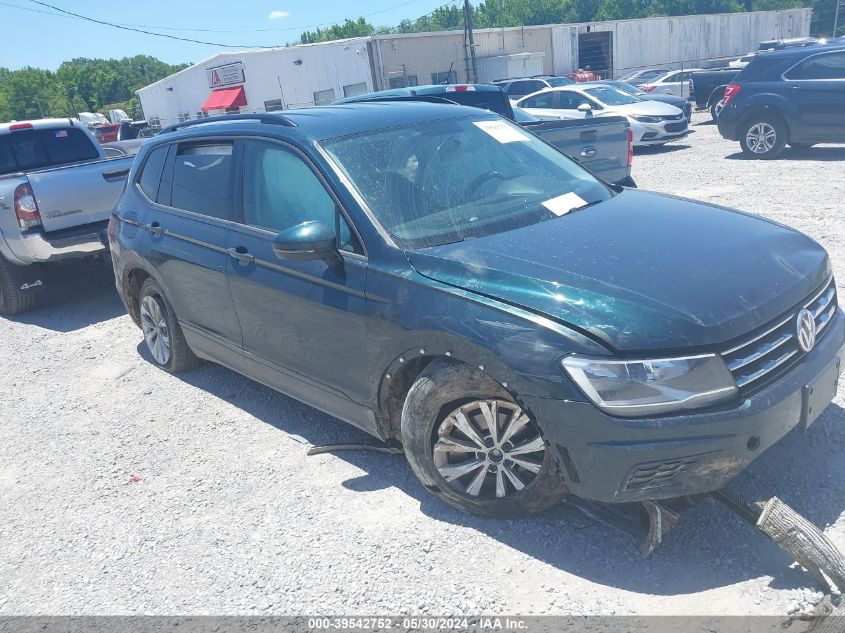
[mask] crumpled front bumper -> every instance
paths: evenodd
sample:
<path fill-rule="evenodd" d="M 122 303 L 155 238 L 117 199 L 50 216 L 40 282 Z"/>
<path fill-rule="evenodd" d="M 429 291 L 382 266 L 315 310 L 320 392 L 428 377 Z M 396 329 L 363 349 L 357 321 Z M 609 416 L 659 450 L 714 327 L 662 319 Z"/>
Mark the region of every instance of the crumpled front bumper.
<path fill-rule="evenodd" d="M 845 362 L 845 315 L 839 308 L 829 330 L 797 364 L 772 383 L 749 396 L 740 403 L 699 412 L 652 418 L 627 419 L 609 416 L 589 402 L 564 401 L 528 396 L 523 399 L 541 426 L 567 486 L 573 494 L 592 500 L 606 502 L 626 502 L 661 499 L 710 492 L 722 488 L 761 454 L 799 424 L 806 424 L 826 407 L 835 394 L 835 387 Z"/>

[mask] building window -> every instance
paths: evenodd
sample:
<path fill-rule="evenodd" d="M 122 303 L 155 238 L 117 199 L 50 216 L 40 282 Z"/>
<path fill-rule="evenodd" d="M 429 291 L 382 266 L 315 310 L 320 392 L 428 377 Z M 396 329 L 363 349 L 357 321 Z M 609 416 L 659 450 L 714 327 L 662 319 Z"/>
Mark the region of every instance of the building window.
<path fill-rule="evenodd" d="M 196 114 L 196 118 L 200 119 L 201 118 L 206 118 L 209 116 L 208 112 L 202 111 L 198 111 Z"/>
<path fill-rule="evenodd" d="M 148 123 L 151 129 L 155 131 L 161 131 L 161 124 L 160 119 L 157 115 L 149 118 Z"/>
<path fill-rule="evenodd" d="M 281 99 L 273 99 L 275 100 L 265 101 L 264 103 L 265 111 L 268 112 L 276 111 L 285 109 Z"/>
<path fill-rule="evenodd" d="M 179 122 L 183 122 L 187 121 L 191 119 L 191 116 L 189 112 L 183 112 L 178 115 Z"/>
<path fill-rule="evenodd" d="M 404 76 L 390 79 L 389 84 L 391 89 L 398 88 L 404 88 L 418 85 L 417 75 L 406 75 Z"/>
<path fill-rule="evenodd" d="M 226 114 L 228 115 L 235 114 L 239 114 L 241 110 L 240 107 L 234 107 L 230 108 L 226 108 Z"/>
<path fill-rule="evenodd" d="M 457 83 L 457 75 L 455 70 L 451 70 L 449 71 L 432 73 L 432 84 L 452 84 Z"/>
<path fill-rule="evenodd" d="M 329 104 L 335 100 L 335 94 L 334 89 L 323 90 L 317 91 L 313 93 L 314 104 L 319 106 Z"/>
<path fill-rule="evenodd" d="M 361 95 L 365 94 L 369 92 L 366 82 L 358 83 L 347 85 L 343 87 L 344 97 L 352 97 Z"/>

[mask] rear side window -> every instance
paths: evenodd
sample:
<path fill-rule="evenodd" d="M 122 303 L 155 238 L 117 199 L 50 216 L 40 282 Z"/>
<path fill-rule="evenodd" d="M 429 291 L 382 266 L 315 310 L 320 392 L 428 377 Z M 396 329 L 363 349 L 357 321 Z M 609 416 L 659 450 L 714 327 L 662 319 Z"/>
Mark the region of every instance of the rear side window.
<path fill-rule="evenodd" d="M 826 80 L 845 79 L 845 52 L 835 52 L 826 54 L 816 55 L 805 60 L 785 73 L 785 78 L 791 80 Z"/>
<path fill-rule="evenodd" d="M 442 97 L 459 104 L 484 109 L 506 117 L 510 117 L 510 110 L 505 93 L 498 90 L 469 90 L 465 91 L 447 91 Z"/>
<path fill-rule="evenodd" d="M 233 199 L 233 143 L 215 143 L 183 143 L 178 146 L 174 167 L 171 206 L 212 217 L 230 220 L 234 219 Z"/>
<path fill-rule="evenodd" d="M 141 175 L 138 181 L 139 186 L 149 199 L 153 201 L 157 201 L 159 188 L 163 169 L 167 155 L 168 146 L 161 146 L 151 151 L 142 169 Z"/>
<path fill-rule="evenodd" d="M 553 108 L 557 107 L 556 92 L 546 92 L 529 98 L 520 103 L 520 107 L 527 108 Z"/>
<path fill-rule="evenodd" d="M 752 81 L 757 80 L 764 76 L 767 72 L 775 68 L 784 64 L 784 59 L 776 56 L 774 57 L 764 54 L 757 56 L 744 68 L 740 72 L 733 80 L 737 82 L 744 81 Z"/>
<path fill-rule="evenodd" d="M 36 129 L 11 132 L 0 136 L 0 174 L 55 166 L 99 158 L 99 149 L 83 131 L 75 128 L 68 128 Z"/>

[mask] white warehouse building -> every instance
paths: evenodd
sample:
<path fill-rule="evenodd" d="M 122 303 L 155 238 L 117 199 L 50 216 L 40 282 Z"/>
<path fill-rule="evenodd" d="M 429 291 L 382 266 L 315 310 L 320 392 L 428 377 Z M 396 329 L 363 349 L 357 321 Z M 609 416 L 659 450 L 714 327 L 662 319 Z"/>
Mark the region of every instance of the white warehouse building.
<path fill-rule="evenodd" d="M 137 91 L 144 114 L 154 128 L 209 114 L 268 111 L 327 104 L 336 99 L 389 88 L 447 82 L 485 82 L 506 76 L 563 75 L 587 66 L 605 77 L 616 77 L 629 70 L 648 66 L 670 69 L 716 66 L 757 48 L 761 41 L 809 36 L 811 8 L 775 11 L 667 17 L 575 24 L 474 30 L 475 71 L 472 65 L 463 31 L 379 35 L 330 42 L 219 54 Z"/>

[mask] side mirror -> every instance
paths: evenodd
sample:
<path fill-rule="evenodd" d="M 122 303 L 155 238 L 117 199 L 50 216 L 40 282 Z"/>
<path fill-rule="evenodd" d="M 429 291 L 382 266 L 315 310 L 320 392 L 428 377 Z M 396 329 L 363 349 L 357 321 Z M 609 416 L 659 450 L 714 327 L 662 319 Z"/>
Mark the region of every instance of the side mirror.
<path fill-rule="evenodd" d="M 319 260 L 325 260 L 331 267 L 340 264 L 342 260 L 336 245 L 337 238 L 334 230 L 323 223 L 318 221 L 307 221 L 298 225 L 280 232 L 273 241 L 272 247 L 276 255 L 281 259 L 298 261 Z"/>
<path fill-rule="evenodd" d="M 593 109 L 591 105 L 586 103 L 585 103 L 578 105 L 577 110 L 580 112 L 584 112 L 586 117 L 592 116 L 592 113 Z"/>

